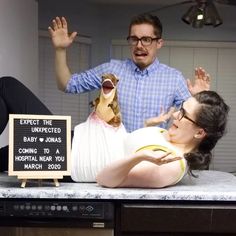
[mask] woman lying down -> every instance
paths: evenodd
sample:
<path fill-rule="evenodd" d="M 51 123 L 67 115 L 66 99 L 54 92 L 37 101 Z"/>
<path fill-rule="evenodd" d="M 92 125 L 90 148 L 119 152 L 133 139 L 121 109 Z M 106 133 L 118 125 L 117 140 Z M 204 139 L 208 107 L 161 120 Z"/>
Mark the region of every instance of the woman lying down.
<path fill-rule="evenodd" d="M 170 128 L 166 130 L 156 127 L 148 127 L 140 129 L 126 135 L 123 126 L 113 127 L 102 121 L 96 114 L 96 110 L 90 116 L 86 122 L 88 122 L 92 131 L 88 131 L 88 124 L 80 124 L 75 129 L 75 134 L 72 146 L 72 180 L 79 182 L 91 182 L 96 181 L 99 185 L 107 187 L 131 187 L 154 188 L 160 188 L 173 185 L 179 182 L 186 173 L 193 175 L 192 170 L 199 169 L 207 169 L 211 160 L 212 155 L 211 151 L 215 146 L 217 142 L 225 133 L 227 119 L 229 108 L 221 97 L 215 91 L 203 91 L 190 98 L 183 103 L 180 109 L 172 114 L 173 122 Z M 87 133 L 83 133 L 87 129 Z"/>

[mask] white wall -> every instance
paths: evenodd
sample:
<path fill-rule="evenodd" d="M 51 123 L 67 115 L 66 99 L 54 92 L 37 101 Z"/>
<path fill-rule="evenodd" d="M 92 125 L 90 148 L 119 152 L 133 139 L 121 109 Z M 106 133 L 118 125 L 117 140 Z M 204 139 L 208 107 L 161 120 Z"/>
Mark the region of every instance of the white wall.
<path fill-rule="evenodd" d="M 34 0 L 0 0 L 0 70 L 0 77 L 5 76 L 12 76 L 17 78 L 20 80 L 35 93 L 38 94 L 38 3 Z M 8 142 L 8 133 L 7 128 L 0 137 L 0 147 L 5 146 Z"/>

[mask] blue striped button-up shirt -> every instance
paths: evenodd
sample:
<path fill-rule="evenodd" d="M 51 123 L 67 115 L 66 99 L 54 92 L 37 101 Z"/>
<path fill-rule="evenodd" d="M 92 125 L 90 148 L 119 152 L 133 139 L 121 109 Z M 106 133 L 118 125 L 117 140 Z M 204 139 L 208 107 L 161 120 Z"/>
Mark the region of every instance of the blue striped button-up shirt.
<path fill-rule="evenodd" d="M 190 96 L 185 79 L 179 71 L 166 65 L 160 63 L 157 59 L 150 66 L 143 70 L 141 70 L 134 64 L 132 60 L 129 59 L 125 60 L 111 60 L 110 62 L 102 64 L 94 68 L 78 74 L 73 74 L 67 85 L 66 92 L 71 93 L 79 93 L 101 88 L 101 75 L 108 73 L 114 73 L 119 79 L 118 87 L 117 88 L 119 105 L 121 110 L 122 119 L 123 123 L 127 130 L 129 132 L 133 131 L 144 126 L 144 122 L 147 118 L 158 116 L 162 110 L 168 111 L 171 106 L 177 107 Z M 164 129 L 166 124 L 161 125 Z"/>

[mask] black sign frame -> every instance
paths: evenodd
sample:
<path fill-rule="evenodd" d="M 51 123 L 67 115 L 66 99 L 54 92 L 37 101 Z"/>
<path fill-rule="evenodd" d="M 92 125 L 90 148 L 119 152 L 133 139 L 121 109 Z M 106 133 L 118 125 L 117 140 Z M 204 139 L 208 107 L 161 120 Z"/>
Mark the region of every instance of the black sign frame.
<path fill-rule="evenodd" d="M 19 179 L 61 179 L 65 175 L 71 175 L 71 116 L 47 115 L 39 115 L 17 114 L 9 114 L 9 157 L 8 176 L 18 176 Z"/>

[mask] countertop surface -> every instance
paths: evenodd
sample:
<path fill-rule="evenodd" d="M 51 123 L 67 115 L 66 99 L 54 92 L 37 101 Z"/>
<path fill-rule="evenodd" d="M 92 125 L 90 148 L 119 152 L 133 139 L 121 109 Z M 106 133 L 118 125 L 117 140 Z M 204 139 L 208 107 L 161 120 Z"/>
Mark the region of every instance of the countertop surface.
<path fill-rule="evenodd" d="M 7 174 L 0 174 L 0 198 L 4 199 L 13 198 L 54 199 L 85 199 L 92 200 L 90 199 L 129 200 L 163 200 L 206 201 L 236 201 L 236 177 L 229 173 L 217 171 L 198 171 L 198 178 L 194 178 L 186 175 L 181 182 L 174 186 L 158 189 L 118 188 L 104 188 L 95 183 L 79 183 L 61 182 L 59 181 L 60 185 L 57 187 L 54 185 L 53 180 L 44 180 L 40 187 L 37 180 L 28 180 L 25 188 L 21 188 L 21 182 L 14 176 L 9 177 Z"/>

